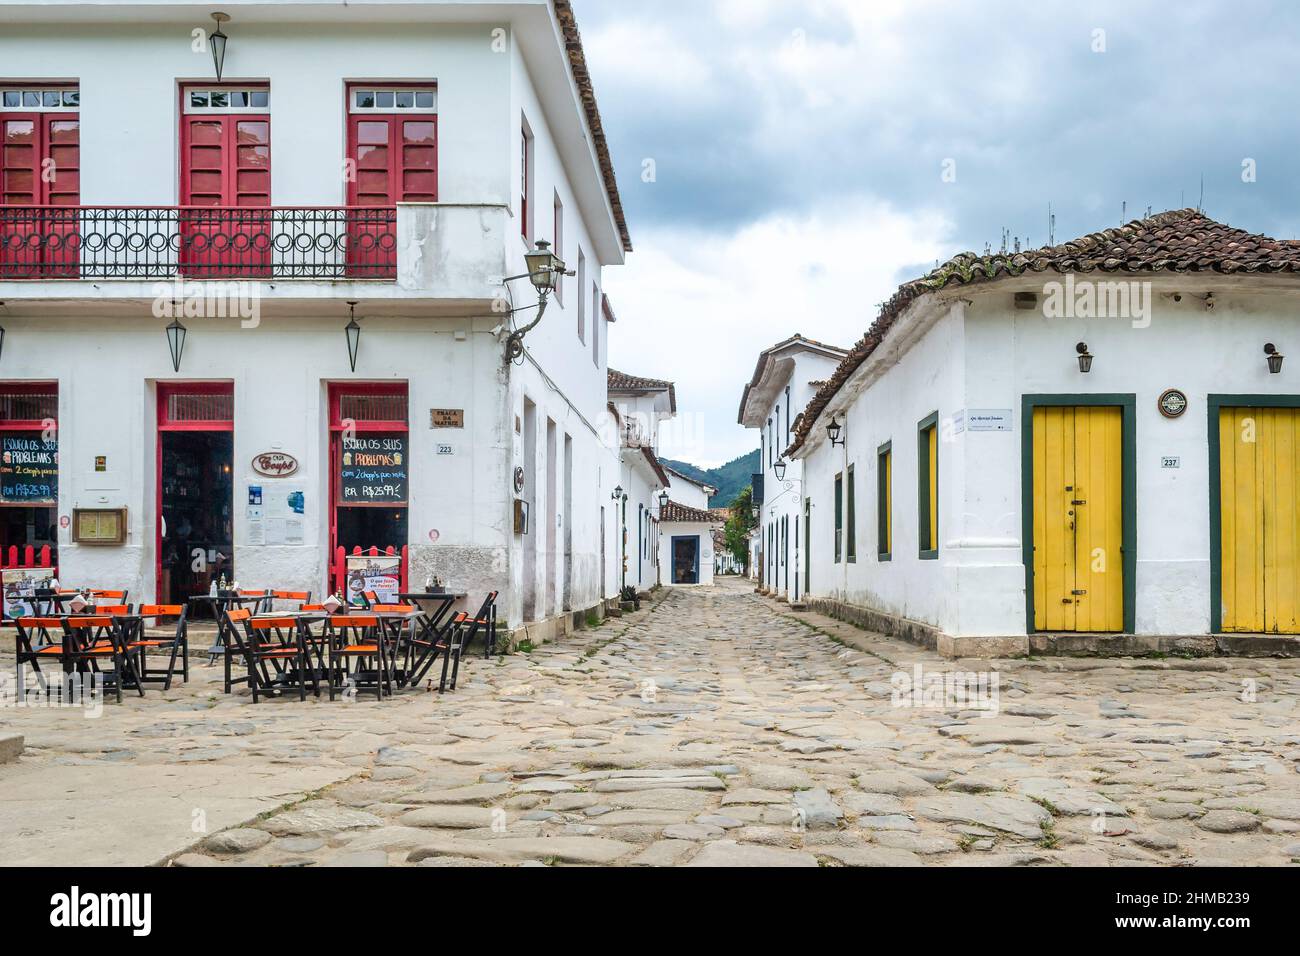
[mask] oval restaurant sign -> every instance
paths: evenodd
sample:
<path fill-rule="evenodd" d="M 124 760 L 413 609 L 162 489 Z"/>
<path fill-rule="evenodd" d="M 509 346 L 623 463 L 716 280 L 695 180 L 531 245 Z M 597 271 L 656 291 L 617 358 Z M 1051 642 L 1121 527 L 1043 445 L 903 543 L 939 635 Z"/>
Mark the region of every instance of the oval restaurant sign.
<path fill-rule="evenodd" d="M 268 452 L 254 456 L 252 463 L 253 470 L 260 475 L 273 478 L 287 477 L 297 472 L 298 462 L 293 456 L 279 452 Z"/>

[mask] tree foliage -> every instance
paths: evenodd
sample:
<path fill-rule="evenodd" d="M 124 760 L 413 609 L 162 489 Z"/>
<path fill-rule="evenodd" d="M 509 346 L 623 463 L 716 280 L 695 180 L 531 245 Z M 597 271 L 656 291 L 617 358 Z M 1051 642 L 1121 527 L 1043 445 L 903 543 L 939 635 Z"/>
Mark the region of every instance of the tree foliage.
<path fill-rule="evenodd" d="M 727 548 L 748 573 L 749 547 L 749 537 L 757 523 L 752 513 L 752 487 L 745 487 L 730 503 L 730 514 L 724 526 L 725 543 Z"/>

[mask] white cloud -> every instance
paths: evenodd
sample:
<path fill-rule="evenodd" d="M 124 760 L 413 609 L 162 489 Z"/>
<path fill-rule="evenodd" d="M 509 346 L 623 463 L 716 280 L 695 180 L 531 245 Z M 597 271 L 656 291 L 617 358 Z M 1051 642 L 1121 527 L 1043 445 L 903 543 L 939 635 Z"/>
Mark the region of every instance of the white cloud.
<path fill-rule="evenodd" d="M 763 219 L 726 238 L 681 227 L 645 230 L 626 266 L 606 273 L 605 284 L 621 319 L 611 338 L 610 364 L 629 373 L 675 380 L 680 422 L 665 432 L 664 455 L 711 467 L 757 447 L 757 437 L 735 423 L 742 388 L 750 377 L 759 351 L 796 332 L 846 348 L 859 339 L 897 285 L 900 271 L 929 267 L 951 243 L 952 224 L 939 213 L 918 211 L 906 215 L 879 202 L 859 200 L 818 208 L 800 217 L 778 216 Z"/>

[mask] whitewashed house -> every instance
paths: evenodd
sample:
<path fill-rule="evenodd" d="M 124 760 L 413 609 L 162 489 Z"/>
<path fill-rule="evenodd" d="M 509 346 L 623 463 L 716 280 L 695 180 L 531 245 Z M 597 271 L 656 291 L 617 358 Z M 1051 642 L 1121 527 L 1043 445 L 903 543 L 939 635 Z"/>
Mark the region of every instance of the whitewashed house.
<path fill-rule="evenodd" d="M 799 569 L 808 555 L 801 536 L 803 467 L 799 461 L 782 461 L 781 452 L 790 444 L 799 412 L 811 401 L 822 381 L 828 378 L 845 356 L 847 351 L 796 334 L 759 353 L 754 374 L 743 390 L 737 422 L 759 432 L 761 473 L 753 485 L 754 501 L 760 505 L 758 525 L 752 533 L 757 545 L 756 563 L 751 565 L 751 574 L 756 574 L 763 590 L 783 600 L 801 601 L 804 591 L 799 578 Z"/>
<path fill-rule="evenodd" d="M 347 586 L 347 555 L 358 548 L 393 551 L 403 585 L 417 588 L 435 574 L 476 608 L 487 591 L 499 591 L 502 618 L 542 636 L 615 596 L 620 578 L 612 493 L 620 479 L 619 446 L 602 433 L 610 311 L 601 291 L 604 268 L 622 263 L 630 243 L 604 133 L 568 0 L 353 2 L 342 4 L 232 2 L 218 25 L 208 3 L 0 4 L 0 326 L 0 436 L 26 463 L 0 491 L 0 555 L 10 565 L 47 546 L 63 583 L 129 589 L 131 601 L 183 601 L 223 574 L 247 587 L 327 591 Z M 525 254 L 547 241 L 567 269 L 540 319 Z"/>
<path fill-rule="evenodd" d="M 1300 511 L 1296 469 L 1300 468 L 1300 364 L 1285 354 L 1300 351 L 1300 243 L 1248 234 L 1188 209 L 1161 214 L 1047 249 L 956 258 L 900 289 L 809 405 L 796 428 L 785 459 L 802 463 L 803 538 L 811 546 L 803 586 L 814 605 L 866 624 L 934 644 L 949 654 L 1083 652 L 1300 653 Z"/>
<path fill-rule="evenodd" d="M 693 507 L 670 500 L 661 508 L 659 535 L 660 539 L 659 560 L 663 575 L 662 583 L 669 586 L 712 585 L 715 562 L 713 533 L 719 526 L 716 514 L 708 510 Z"/>
<path fill-rule="evenodd" d="M 672 481 L 658 457 L 659 425 L 676 416 L 675 386 L 672 382 L 636 376 L 609 368 L 607 379 L 609 409 L 619 438 L 620 458 L 619 482 L 614 490 L 611 505 L 616 516 L 620 565 L 619 588 L 633 586 L 640 591 L 660 584 L 659 557 L 659 524 L 660 498 Z"/>

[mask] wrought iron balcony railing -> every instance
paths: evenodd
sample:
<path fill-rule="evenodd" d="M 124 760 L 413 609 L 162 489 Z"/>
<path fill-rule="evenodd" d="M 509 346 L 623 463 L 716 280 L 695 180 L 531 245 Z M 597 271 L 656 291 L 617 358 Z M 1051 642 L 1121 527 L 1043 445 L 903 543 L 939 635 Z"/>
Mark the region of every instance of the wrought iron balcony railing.
<path fill-rule="evenodd" d="M 316 279 L 321 280 L 396 279 L 397 209 L 388 207 L 146 207 L 0 206 L 0 279 L 48 280 L 53 279 Z"/>

